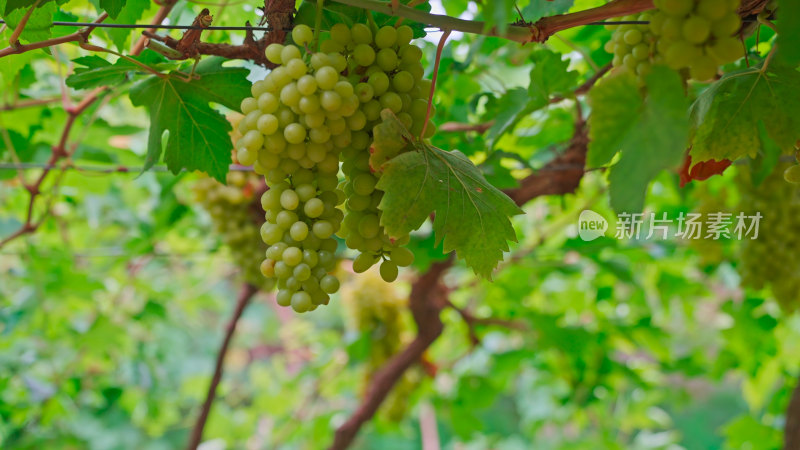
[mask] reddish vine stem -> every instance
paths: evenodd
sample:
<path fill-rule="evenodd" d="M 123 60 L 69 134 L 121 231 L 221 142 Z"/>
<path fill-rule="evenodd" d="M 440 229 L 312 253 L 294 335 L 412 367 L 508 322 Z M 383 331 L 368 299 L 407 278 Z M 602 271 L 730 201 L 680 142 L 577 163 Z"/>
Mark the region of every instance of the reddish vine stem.
<path fill-rule="evenodd" d="M 171 11 L 177 1 L 178 0 L 171 0 L 163 3 L 159 9 L 151 22 L 152 25 L 159 25 L 164 21 Z M 148 38 L 144 34 L 136 41 L 130 53 L 135 56 L 140 54 L 144 49 Z M 147 30 L 152 33 L 156 31 L 155 27 Z"/>
<path fill-rule="evenodd" d="M 24 188 L 28 191 L 29 197 L 25 221 L 19 229 L 10 235 L 0 241 L 0 248 L 17 238 L 26 234 L 32 233 L 38 229 L 47 217 L 48 211 L 44 212 L 38 221 L 34 221 L 34 208 L 36 200 L 41 193 L 41 186 L 57 162 L 62 159 L 69 158 L 72 152 L 67 147 L 68 138 L 78 116 L 96 101 L 105 88 L 98 88 L 85 97 L 81 102 L 74 106 L 67 108 L 68 117 L 61 135 L 58 144 L 53 147 L 51 155 L 46 164 L 45 168 L 36 180 L 30 184 L 24 184 Z"/>
<path fill-rule="evenodd" d="M 429 93 L 425 119 L 421 133 L 419 137 L 420 139 L 424 139 L 430 116 L 432 109 L 433 98 L 435 91 L 436 84 L 438 76 L 438 71 L 442 52 L 447 39 L 451 33 L 451 30 L 444 30 L 443 34 L 440 39 L 437 48 L 430 91 Z"/>
<path fill-rule="evenodd" d="M 18 54 L 33 50 L 44 48 L 71 42 L 86 42 L 88 35 L 96 28 L 90 26 L 83 29 L 64 36 L 24 45 L 10 46 L 0 50 L 0 58 L 14 54 Z M 108 17 L 107 13 L 102 13 L 93 23 L 101 23 Z"/>
<path fill-rule="evenodd" d="M 224 360 L 237 325 L 242 315 L 245 308 L 253 296 L 258 292 L 258 288 L 246 282 L 238 296 L 236 305 L 232 316 L 227 324 L 223 341 L 217 355 L 214 372 L 207 393 L 206 398 L 191 433 L 187 446 L 187 450 L 195 450 L 201 442 L 204 428 L 214 400 L 216 396 L 216 390 L 222 377 Z"/>

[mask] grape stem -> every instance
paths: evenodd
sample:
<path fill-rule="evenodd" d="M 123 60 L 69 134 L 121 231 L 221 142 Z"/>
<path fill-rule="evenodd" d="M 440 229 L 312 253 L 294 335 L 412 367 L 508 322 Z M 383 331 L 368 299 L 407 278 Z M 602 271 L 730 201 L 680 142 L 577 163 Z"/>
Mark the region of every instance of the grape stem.
<path fill-rule="evenodd" d="M 425 119 L 423 123 L 423 127 L 420 136 L 420 140 L 424 139 L 431 113 L 433 100 L 438 74 L 441 56 L 445 43 L 452 30 L 446 29 L 440 39 L 437 48 L 430 91 L 429 93 Z"/>
<path fill-rule="evenodd" d="M 648 10 L 654 8 L 652 0 L 614 0 L 602 6 L 572 13 L 545 17 L 532 24 L 517 25 L 513 24 L 506 26 L 504 32 L 498 31 L 497 27 L 487 27 L 485 22 L 465 20 L 444 15 L 429 13 L 400 4 L 395 7 L 391 2 L 376 0 L 332 0 L 338 3 L 361 8 L 407 19 L 424 24 L 454 31 L 498 37 L 522 43 L 535 42 L 545 42 L 550 36 L 559 31 L 614 17 L 619 17 Z"/>
<path fill-rule="evenodd" d="M 320 40 L 319 40 L 322 24 L 322 20 L 324 8 L 324 0 L 317 0 L 317 6 L 315 19 L 314 36 L 314 40 L 313 40 L 316 51 L 319 51 L 320 45 Z"/>
<path fill-rule="evenodd" d="M 30 17 L 35 9 L 39 4 L 41 0 L 37 0 L 29 9 L 22 18 L 17 26 L 14 30 L 9 38 L 9 44 L 13 47 L 19 46 L 19 38 L 22 32 Z"/>

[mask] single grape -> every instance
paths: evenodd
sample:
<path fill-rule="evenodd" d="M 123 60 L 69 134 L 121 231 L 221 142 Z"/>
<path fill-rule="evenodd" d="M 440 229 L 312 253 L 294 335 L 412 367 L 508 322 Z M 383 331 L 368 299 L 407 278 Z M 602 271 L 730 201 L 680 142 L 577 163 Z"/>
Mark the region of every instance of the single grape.
<path fill-rule="evenodd" d="M 395 263 L 390 260 L 386 260 L 381 263 L 379 271 L 382 279 L 387 282 L 391 282 L 395 281 L 398 275 L 398 267 Z"/>

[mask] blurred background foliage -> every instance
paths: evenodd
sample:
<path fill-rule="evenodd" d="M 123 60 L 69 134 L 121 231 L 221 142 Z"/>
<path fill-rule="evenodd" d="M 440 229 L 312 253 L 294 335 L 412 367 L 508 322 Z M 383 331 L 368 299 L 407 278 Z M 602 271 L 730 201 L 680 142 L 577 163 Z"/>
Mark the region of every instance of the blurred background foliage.
<path fill-rule="evenodd" d="M 400 414 L 381 413 L 361 432 L 356 448 L 421 449 L 421 422 L 433 420 L 445 449 L 739 449 L 779 448 L 786 406 L 800 370 L 800 316 L 783 312 L 768 292 L 743 290 L 737 270 L 738 241 L 618 240 L 608 237 L 585 243 L 576 236 L 577 216 L 586 208 L 611 218 L 602 172 L 588 172 L 575 194 L 536 199 L 513 221 L 519 238 L 491 283 L 456 265 L 445 277 L 452 303 L 478 317 L 501 319 L 499 324 L 474 324 L 472 332 L 455 309 L 444 310 L 445 332 L 426 355 L 428 369 L 416 368 L 400 398 Z M 11 449 L 169 449 L 182 447 L 206 391 L 218 346 L 242 282 L 207 213 L 191 201 L 191 186 L 200 176 L 159 172 L 107 174 L 68 169 L 49 196 L 53 214 L 35 234 L 0 249 L 0 447 Z M 444 257 L 425 228 L 414 236 L 415 266 L 390 286 L 377 286 L 374 274 L 353 277 L 345 260 L 340 270 L 346 286 L 329 306 L 302 316 L 277 308 L 270 293 L 259 293 L 241 318 L 205 434 L 203 449 L 326 448 L 334 431 L 359 402 L 388 328 L 404 343 L 415 332 L 408 317 L 391 326 L 359 327 L 352 319 L 365 290 L 404 300 L 417 273 Z M 441 60 L 435 123 L 484 123 L 510 110 L 544 52 L 565 55 L 580 84 L 611 59 L 601 48 L 611 32 L 599 26 L 567 29 L 543 46 L 519 46 L 494 38 L 454 34 Z M 459 149 L 476 161 L 494 185 L 508 188 L 565 149 L 575 129 L 576 103 L 568 99 L 523 117 L 505 132 L 439 132 L 432 141 L 443 149 Z M 124 83 L 78 121 L 76 166 L 142 165 L 148 122 L 144 110 L 131 107 Z M 0 112 L 0 161 L 11 162 L 10 142 L 23 162 L 45 162 L 67 118 L 57 103 Z M 59 98 L 62 78 L 81 51 L 71 45 L 25 54 L 19 72 L 2 71 L 2 100 Z M 719 205 L 736 209 L 735 167 L 723 176 L 680 188 L 677 174 L 664 173 L 653 183 L 645 212 L 676 214 Z M 22 222 L 28 198 L 11 169 L 0 169 L 0 237 L 15 231 Z M 516 20 L 502 2 L 484 2 L 484 9 L 465 1 L 431 2 L 434 12 L 489 18 L 500 23 Z M 590 0 L 543 2 L 516 2 L 527 19 L 603 3 Z M 239 25 L 254 14 L 253 4 L 232 1 L 212 12 L 215 25 Z M 73 0 L 59 7 L 65 20 L 83 20 L 96 14 L 92 2 Z M 168 18 L 173 23 L 189 23 L 204 5 L 180 0 Z M 135 32 L 99 30 L 93 37 L 127 49 Z M 242 33 L 217 31 L 204 37 L 216 42 L 241 41 Z M 431 71 L 437 33 L 420 42 Z M 145 2 L 136 21 L 148 21 L 158 7 Z M 263 68 L 237 61 L 252 70 L 251 80 L 264 75 Z M 67 90 L 76 101 L 82 92 Z"/>

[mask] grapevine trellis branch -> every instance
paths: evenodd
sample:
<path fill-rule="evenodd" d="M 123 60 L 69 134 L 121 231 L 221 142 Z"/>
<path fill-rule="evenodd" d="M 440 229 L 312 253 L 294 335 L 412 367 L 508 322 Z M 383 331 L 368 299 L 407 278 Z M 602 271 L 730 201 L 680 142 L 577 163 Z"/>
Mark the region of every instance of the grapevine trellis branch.
<path fill-rule="evenodd" d="M 496 27 L 488 28 L 484 22 L 460 19 L 442 15 L 429 13 L 396 3 L 377 0 L 333 0 L 335 2 L 396 16 L 448 30 L 499 37 L 522 43 L 533 42 L 544 42 L 554 33 L 570 28 L 585 25 L 610 18 L 623 16 L 654 8 L 652 0 L 614 0 L 602 6 L 572 13 L 542 18 L 534 24 L 512 24 L 507 26 L 505 32 L 499 32 Z"/>
<path fill-rule="evenodd" d="M 206 397 L 191 433 L 189 439 L 187 446 L 187 450 L 195 450 L 201 442 L 204 427 L 208 417 L 214 400 L 216 396 L 216 389 L 222 377 L 224 360 L 228 350 L 235 330 L 245 308 L 254 295 L 258 292 L 258 288 L 246 282 L 238 296 L 234 311 L 226 326 L 224 337 L 216 359 L 215 366 Z"/>

